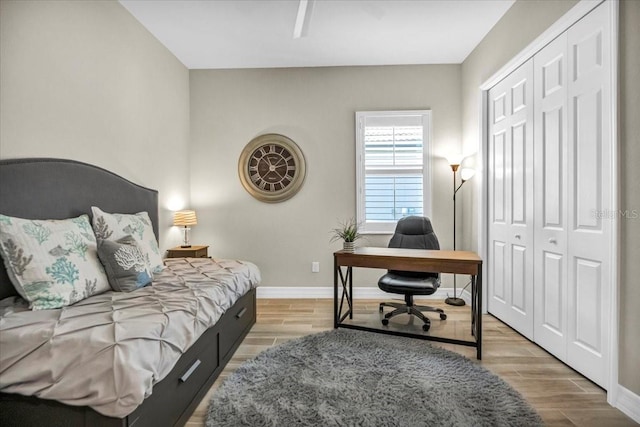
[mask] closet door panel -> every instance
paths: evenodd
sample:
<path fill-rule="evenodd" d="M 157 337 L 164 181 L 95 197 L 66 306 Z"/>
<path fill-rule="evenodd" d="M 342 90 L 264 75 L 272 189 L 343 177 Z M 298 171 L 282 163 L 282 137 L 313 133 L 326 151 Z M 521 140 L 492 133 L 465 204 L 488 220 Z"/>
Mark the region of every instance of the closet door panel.
<path fill-rule="evenodd" d="M 565 220 L 564 215 L 565 207 L 563 203 L 565 195 L 564 175 L 565 169 L 563 162 L 566 154 L 565 146 L 566 136 L 565 121 L 566 111 L 564 107 L 555 105 L 550 101 L 549 111 L 543 111 L 541 115 L 542 119 L 542 138 L 540 144 L 542 162 L 537 164 L 540 171 L 542 180 L 540 197 L 542 204 L 540 211 L 542 222 L 542 227 L 549 229 L 564 230 Z"/>
<path fill-rule="evenodd" d="M 608 347 L 610 320 L 609 308 L 611 289 L 610 271 L 611 267 L 610 253 L 614 211 L 610 183 L 612 179 L 611 105 L 609 39 L 609 28 L 608 9 L 599 6 L 568 30 L 569 68 L 568 97 L 569 115 L 572 125 L 569 129 L 569 143 L 568 182 L 570 194 L 568 199 L 569 211 L 568 255 L 570 259 L 568 305 L 568 363 L 596 383 L 607 388 Z"/>
<path fill-rule="evenodd" d="M 508 257 L 509 252 L 508 231 L 508 211 L 510 204 L 510 194 L 507 190 L 509 184 L 508 180 L 507 171 L 510 166 L 507 149 L 510 144 L 510 115 L 511 105 L 508 91 L 509 87 L 505 84 L 501 84 L 491 89 L 489 102 L 490 122 L 489 166 L 491 170 L 489 184 L 490 201 L 489 206 L 489 215 L 490 221 L 489 234 L 491 265 L 489 270 L 488 291 L 489 297 L 488 301 L 489 311 L 504 319 L 508 314 L 508 309 L 511 298 L 511 289 L 508 285 L 511 267 Z"/>
<path fill-rule="evenodd" d="M 511 245 L 511 257 L 510 261 L 512 266 L 512 274 L 510 278 L 512 300 L 511 303 L 511 308 L 523 316 L 527 315 L 529 301 L 527 301 L 527 288 L 521 284 L 527 284 L 527 274 L 531 267 L 527 265 L 527 248 L 516 244 Z"/>
<path fill-rule="evenodd" d="M 511 193 L 511 221 L 514 226 L 518 225 L 526 227 L 528 218 L 527 211 L 527 172 L 527 165 L 527 122 L 521 122 L 514 125 L 511 130 L 512 134 L 511 139 L 512 143 L 511 148 Z"/>
<path fill-rule="evenodd" d="M 567 314 L 566 306 L 568 289 L 567 254 L 567 169 L 566 165 L 567 159 L 567 35 L 563 34 L 548 45 L 534 57 L 534 82 L 535 86 L 534 105 L 535 146 L 534 150 L 535 166 L 534 253 L 535 272 L 534 276 L 535 290 L 534 340 L 561 360 L 566 360 Z"/>
<path fill-rule="evenodd" d="M 530 339 L 533 335 L 533 175 L 533 129 L 532 125 L 533 109 L 533 62 L 528 61 L 489 91 L 490 144 L 489 149 L 489 225 L 490 265 L 488 282 L 489 300 L 489 311 Z"/>
<path fill-rule="evenodd" d="M 506 303 L 509 298 L 506 291 L 505 283 L 507 283 L 506 276 L 507 263 L 506 260 L 506 243 L 498 240 L 494 240 L 491 255 L 493 260 L 491 273 L 492 281 L 491 291 L 494 307 L 501 307 L 506 304 Z"/>
<path fill-rule="evenodd" d="M 540 326 L 548 330 L 544 332 L 553 334 L 562 339 L 566 327 L 565 325 L 564 306 L 566 302 L 563 290 L 566 284 L 562 277 L 566 277 L 564 262 L 565 257 L 561 254 L 546 252 L 543 253 L 542 278 L 542 283 L 536 288 L 536 292 L 542 293 L 542 300 L 544 304 L 541 311 Z"/>
<path fill-rule="evenodd" d="M 601 269 L 602 265 L 599 261 L 577 258 L 576 257 L 574 267 L 576 281 L 573 283 L 576 303 L 575 318 L 576 329 L 575 330 L 575 344 L 579 346 L 583 349 L 595 355 L 600 355 L 602 352 L 601 342 L 602 336 L 602 324 L 600 321 L 603 309 L 602 304 L 602 296 Z"/>
<path fill-rule="evenodd" d="M 506 132 L 503 130 L 499 130 L 492 138 L 492 150 L 491 161 L 493 168 L 492 180 L 491 184 L 493 197 L 492 209 L 492 222 L 496 229 L 506 226 L 507 203 L 506 194 L 506 171 L 505 167 L 506 155 Z"/>
<path fill-rule="evenodd" d="M 573 145 L 572 149 L 574 158 L 573 173 L 575 217 L 574 222 L 576 230 L 602 232 L 602 227 L 601 215 L 596 214 L 602 211 L 602 172 L 603 166 L 601 160 L 603 156 L 602 147 L 602 133 L 599 129 L 602 121 L 602 110 L 601 91 L 593 90 L 586 93 L 582 93 L 574 97 L 573 115 L 572 120 L 576 124 L 572 141 Z"/>

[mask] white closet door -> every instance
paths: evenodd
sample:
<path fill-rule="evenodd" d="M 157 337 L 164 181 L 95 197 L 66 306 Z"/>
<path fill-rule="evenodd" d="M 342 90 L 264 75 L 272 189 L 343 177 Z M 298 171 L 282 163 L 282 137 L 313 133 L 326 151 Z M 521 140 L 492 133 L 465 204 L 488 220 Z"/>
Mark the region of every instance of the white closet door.
<path fill-rule="evenodd" d="M 489 311 L 596 383 L 607 389 L 611 330 L 612 261 L 611 251 L 614 228 L 613 182 L 612 99 L 610 8 L 605 3 L 592 11 L 489 91 L 489 121 L 488 174 L 489 204 L 488 273 Z"/>
<path fill-rule="evenodd" d="M 530 339 L 533 337 L 533 124 L 533 60 L 529 60 L 489 91 L 489 118 L 490 122 L 489 149 L 489 268 L 488 276 L 489 292 L 488 308 L 490 312 Z"/>
<path fill-rule="evenodd" d="M 610 215 L 614 215 L 611 190 L 612 174 L 612 149 L 611 132 L 612 120 L 610 84 L 611 80 L 609 14 L 607 8 L 601 6 L 595 9 L 568 30 L 569 73 L 568 90 L 568 111 L 570 126 L 568 130 L 569 151 L 568 156 L 569 217 L 568 242 L 568 346 L 567 363 L 606 389 L 607 369 L 609 365 L 608 344 L 610 332 L 610 306 L 611 268 L 610 253 L 613 222 Z"/>
<path fill-rule="evenodd" d="M 535 307 L 534 340 L 561 360 L 566 360 L 567 352 L 567 321 L 568 317 L 567 304 L 567 167 L 568 150 L 567 143 L 567 34 L 564 33 L 548 45 L 534 57 L 534 75 L 535 177 L 534 261 L 535 265 L 534 281 L 535 285 L 534 294 Z"/>

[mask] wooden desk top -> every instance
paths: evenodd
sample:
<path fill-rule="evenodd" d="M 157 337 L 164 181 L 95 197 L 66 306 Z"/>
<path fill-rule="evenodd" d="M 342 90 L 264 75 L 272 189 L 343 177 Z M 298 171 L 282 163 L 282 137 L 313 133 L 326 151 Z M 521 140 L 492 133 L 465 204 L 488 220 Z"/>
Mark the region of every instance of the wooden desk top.
<path fill-rule="evenodd" d="M 359 247 L 353 252 L 338 251 L 333 254 L 337 265 L 343 266 L 377 268 L 408 271 L 422 271 L 477 275 L 482 265 L 482 260 L 475 252 L 467 251 L 431 250 L 367 247 Z"/>

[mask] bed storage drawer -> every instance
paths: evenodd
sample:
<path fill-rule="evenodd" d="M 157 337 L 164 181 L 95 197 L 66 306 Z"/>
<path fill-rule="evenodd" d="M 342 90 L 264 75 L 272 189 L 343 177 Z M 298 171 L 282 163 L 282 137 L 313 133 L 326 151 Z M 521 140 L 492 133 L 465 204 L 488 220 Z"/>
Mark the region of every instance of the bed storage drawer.
<path fill-rule="evenodd" d="M 144 406 L 140 407 L 129 416 L 129 426 L 143 425 L 147 426 L 174 425 L 182 415 L 184 410 L 200 391 L 207 381 L 219 367 L 218 340 L 218 328 L 214 327 L 207 330 L 197 342 L 183 355 L 169 375 L 154 387 L 152 395 L 147 398 Z"/>
<path fill-rule="evenodd" d="M 228 352 L 232 349 L 242 332 L 251 327 L 255 322 L 256 317 L 255 304 L 255 291 L 248 293 L 238 300 L 235 305 L 230 308 L 224 315 L 220 324 L 220 353 L 221 359 L 224 359 Z"/>

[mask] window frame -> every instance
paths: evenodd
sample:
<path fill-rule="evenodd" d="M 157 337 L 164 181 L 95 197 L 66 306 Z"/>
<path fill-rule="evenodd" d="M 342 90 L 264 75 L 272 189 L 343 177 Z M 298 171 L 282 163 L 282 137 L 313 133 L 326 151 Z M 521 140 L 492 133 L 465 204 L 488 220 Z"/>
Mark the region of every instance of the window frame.
<path fill-rule="evenodd" d="M 360 226 L 360 234 L 393 234 L 398 221 L 365 221 L 365 205 L 366 201 L 365 188 L 366 173 L 365 166 L 365 149 L 364 142 L 365 120 L 369 117 L 377 117 L 381 116 L 388 117 L 422 116 L 423 136 L 423 162 L 422 166 L 423 188 L 423 212 L 424 216 L 431 218 L 432 212 L 432 176 L 431 151 L 432 147 L 431 110 L 394 110 L 390 111 L 359 111 L 355 113 L 356 127 L 356 219 Z"/>

